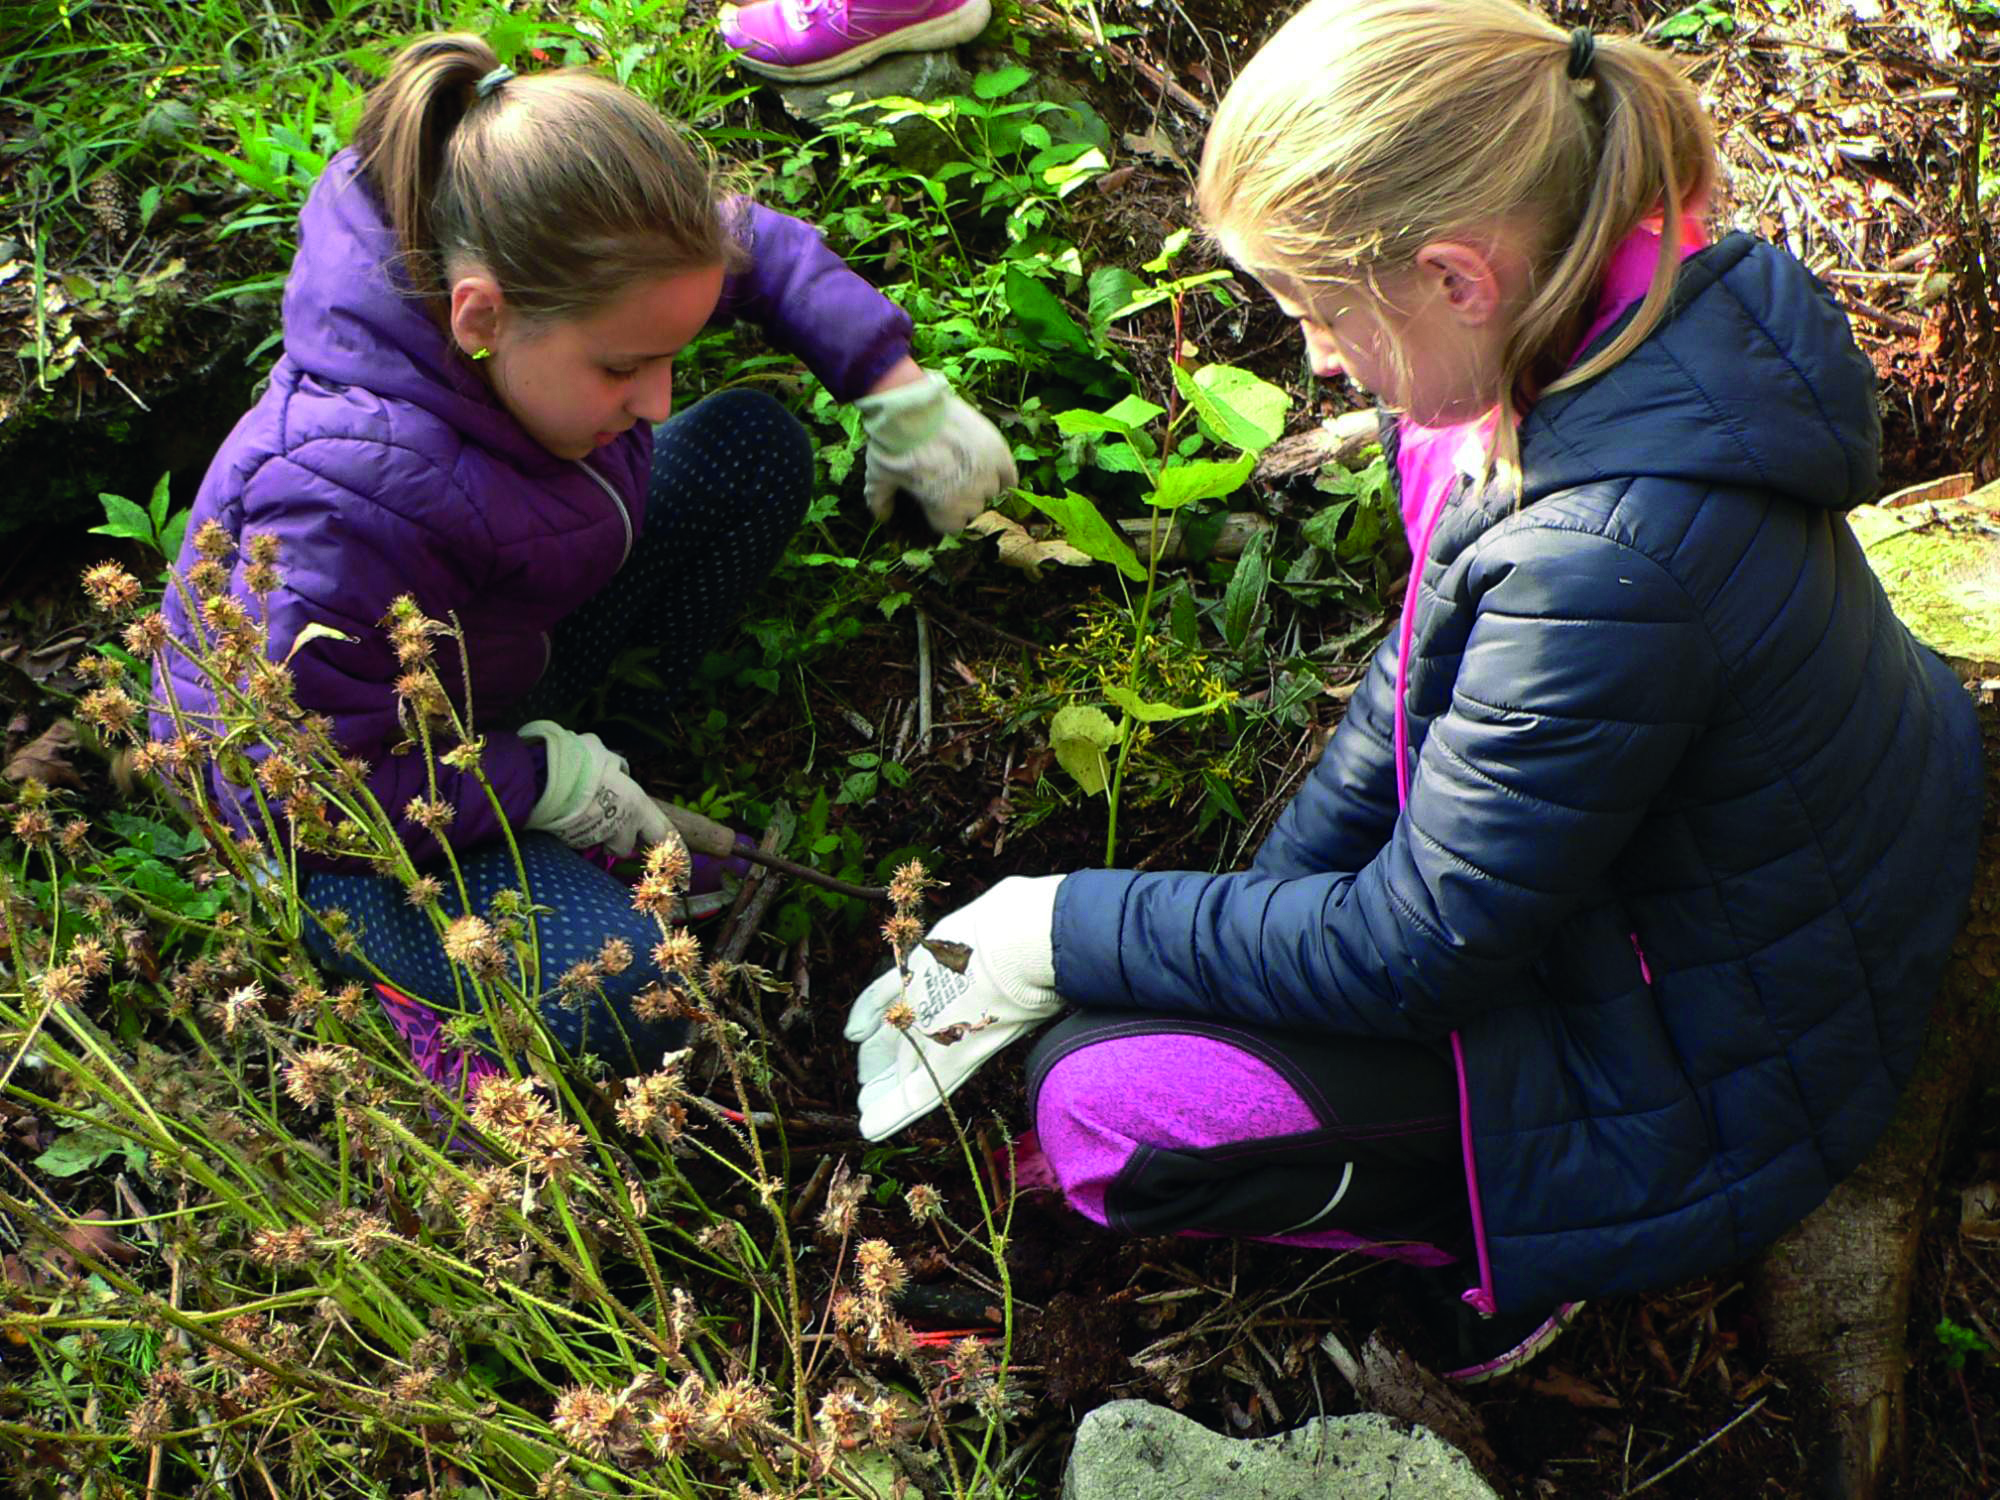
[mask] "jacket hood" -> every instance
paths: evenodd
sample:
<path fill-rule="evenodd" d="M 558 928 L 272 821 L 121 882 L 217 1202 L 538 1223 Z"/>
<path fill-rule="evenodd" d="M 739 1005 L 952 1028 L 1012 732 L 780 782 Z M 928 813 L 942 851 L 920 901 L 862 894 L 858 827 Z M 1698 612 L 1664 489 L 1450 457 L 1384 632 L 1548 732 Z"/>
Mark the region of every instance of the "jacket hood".
<path fill-rule="evenodd" d="M 282 298 L 285 355 L 303 374 L 335 386 L 358 386 L 378 396 L 404 401 L 436 416 L 470 441 L 497 454 L 523 474 L 553 473 L 563 462 L 541 448 L 497 400 L 394 270 L 400 251 L 379 199 L 359 168 L 359 157 L 350 147 L 332 158 L 300 214 L 299 248 Z"/>
<path fill-rule="evenodd" d="M 1873 368 L 1853 342 L 1845 316 L 1824 287 L 1789 254 L 1739 232 L 1685 262 L 1664 322 L 1630 355 L 1598 379 L 1541 401 L 1522 424 L 1523 504 L 1594 481 L 1652 477 L 1776 493 L 1808 505 L 1841 512 L 1874 499 L 1879 487 L 1880 425 Z M 1630 313 L 1602 333 L 1580 360 L 1621 333 Z"/>

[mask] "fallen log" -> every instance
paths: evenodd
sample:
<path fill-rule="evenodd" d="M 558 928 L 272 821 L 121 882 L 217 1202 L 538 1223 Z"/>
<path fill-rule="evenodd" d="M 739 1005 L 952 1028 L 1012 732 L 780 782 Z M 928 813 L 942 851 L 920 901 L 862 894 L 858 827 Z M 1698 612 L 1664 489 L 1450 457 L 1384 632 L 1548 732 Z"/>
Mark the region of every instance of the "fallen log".
<path fill-rule="evenodd" d="M 1988 777 L 1980 860 L 1968 921 L 1953 951 L 1913 1081 L 1881 1143 L 1823 1205 L 1770 1249 L 1757 1266 L 1753 1286 L 1772 1355 L 1802 1395 L 1801 1438 L 1809 1440 L 1812 1493 L 1835 1500 L 1874 1500 L 1905 1470 L 1907 1338 L 1919 1251 L 1947 1149 L 1978 1077 L 2000 1051 L 2000 704 L 2000 485 L 1968 495 L 1895 508 L 1862 507 L 1854 526 L 1904 619 L 1958 669 L 1979 701 Z"/>

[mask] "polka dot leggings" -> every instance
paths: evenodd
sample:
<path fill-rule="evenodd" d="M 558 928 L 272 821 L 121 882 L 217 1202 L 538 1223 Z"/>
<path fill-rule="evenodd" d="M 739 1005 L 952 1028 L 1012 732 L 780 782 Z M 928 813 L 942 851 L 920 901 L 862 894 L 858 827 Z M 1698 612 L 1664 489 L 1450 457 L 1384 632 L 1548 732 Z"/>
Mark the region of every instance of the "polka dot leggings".
<path fill-rule="evenodd" d="M 649 694 L 619 688 L 617 710 L 632 719 L 661 718 L 750 594 L 766 578 L 802 519 L 813 488 L 812 450 L 806 431 L 777 401 L 760 391 L 728 390 L 706 398 L 658 429 L 644 529 L 624 567 L 606 588 L 555 628 L 550 672 L 507 717 L 515 723 L 542 716 L 576 724 L 575 704 L 602 681 L 620 652 L 637 645 L 658 646 L 654 668 L 665 689 Z M 539 907 L 540 1007 L 553 1036 L 572 1052 L 592 1051 L 620 1072 L 646 1071 L 685 1037 L 681 1022 L 641 1024 L 631 1012 L 631 999 L 663 976 L 649 954 L 659 935 L 652 919 L 632 909 L 626 885 L 546 834 L 518 835 L 532 903 Z M 396 988 L 442 1012 L 458 1006 L 452 970 L 428 916 L 408 904 L 400 884 L 376 875 L 316 872 L 304 877 L 304 896 L 313 909 L 344 909 L 352 919 L 362 955 Z M 520 884 L 504 842 L 459 856 L 473 912 L 485 915 L 495 894 Z M 623 938 L 632 950 L 632 964 L 582 1000 L 560 993 L 557 980 L 577 962 L 595 958 L 610 938 Z M 307 944 L 323 967 L 354 978 L 374 979 L 367 962 L 339 954 L 310 921 Z M 453 891 L 442 904 L 449 917 L 463 914 Z"/>

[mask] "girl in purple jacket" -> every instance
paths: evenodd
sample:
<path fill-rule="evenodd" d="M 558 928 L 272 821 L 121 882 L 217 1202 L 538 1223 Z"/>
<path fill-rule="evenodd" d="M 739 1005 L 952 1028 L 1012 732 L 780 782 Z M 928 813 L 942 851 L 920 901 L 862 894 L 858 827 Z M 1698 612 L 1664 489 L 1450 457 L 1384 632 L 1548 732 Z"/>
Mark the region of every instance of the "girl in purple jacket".
<path fill-rule="evenodd" d="M 630 1000 L 662 977 L 649 955 L 657 934 L 621 884 L 583 851 L 627 852 L 670 833 L 665 815 L 600 737 L 562 719 L 629 644 L 653 645 L 666 693 L 625 696 L 622 717 L 657 720 L 804 516 L 814 472 L 807 433 L 772 397 L 746 389 L 723 391 L 670 421 L 674 357 L 716 317 L 747 316 L 859 410 L 868 435 L 867 496 L 878 516 L 906 489 L 940 531 L 960 527 L 1016 476 L 1007 444 L 991 425 L 909 357 L 909 318 L 840 261 L 805 223 L 739 199 L 721 200 L 710 162 L 651 106 L 604 77 L 573 69 L 516 77 L 476 35 L 439 35 L 410 45 L 368 101 L 354 147 L 335 156 L 300 216 L 300 247 L 284 292 L 284 344 L 267 388 L 213 460 L 197 498 L 181 568 L 194 564 L 193 537 L 213 521 L 234 541 L 232 591 L 253 613 L 266 608 L 271 655 L 289 659 L 300 707 L 327 718 L 421 869 L 452 845 L 475 915 L 518 882 L 499 820 L 516 827 L 539 918 L 540 975 L 553 978 L 621 938 L 632 958 L 587 1005 L 544 1004 L 555 1038 L 621 1069 L 646 1069 L 680 1039 L 680 1023 L 635 1017 Z M 327 968 L 392 985 L 391 1015 L 434 1078 L 479 1065 L 443 1043 L 434 1003 L 456 993 L 437 927 L 391 877 L 302 855 L 304 901 L 353 935 L 338 945 L 311 919 L 306 938 Z M 492 800 L 471 774 L 398 753 L 397 658 L 381 625 L 392 601 L 408 594 L 427 617 L 459 622 Z M 201 673 L 169 652 L 170 689 L 182 714 L 200 722 L 215 706 Z M 272 592 L 246 582 L 250 538 L 276 537 L 281 584 Z M 245 790 L 214 777 L 216 796 L 245 827 L 259 827 Z M 451 819 L 406 820 L 413 798 L 448 801 Z M 170 590 L 166 612 L 176 637 L 190 638 L 181 598 Z M 448 880 L 445 917 L 462 915 Z"/>

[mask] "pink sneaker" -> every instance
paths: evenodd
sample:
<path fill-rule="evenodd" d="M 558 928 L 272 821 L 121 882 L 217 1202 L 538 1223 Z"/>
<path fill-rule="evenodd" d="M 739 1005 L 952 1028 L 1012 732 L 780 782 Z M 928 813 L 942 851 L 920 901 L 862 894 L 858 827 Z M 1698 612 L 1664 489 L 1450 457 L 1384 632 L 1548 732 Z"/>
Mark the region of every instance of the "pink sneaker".
<path fill-rule="evenodd" d="M 724 5 L 720 18 L 721 36 L 730 49 L 748 49 L 740 60 L 745 67 L 774 78 L 802 82 L 829 79 L 853 72 L 892 52 L 939 50 L 972 40 L 984 30 L 991 17 L 991 0 L 761 0 L 744 6 Z"/>

